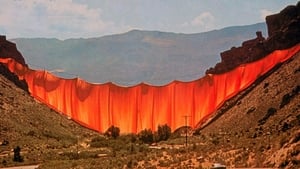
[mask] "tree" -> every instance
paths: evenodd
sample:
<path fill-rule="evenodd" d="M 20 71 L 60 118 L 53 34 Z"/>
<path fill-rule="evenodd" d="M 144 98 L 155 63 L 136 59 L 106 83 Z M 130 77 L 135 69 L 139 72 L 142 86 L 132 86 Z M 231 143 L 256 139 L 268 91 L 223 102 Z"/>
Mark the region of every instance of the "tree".
<path fill-rule="evenodd" d="M 151 129 L 145 129 L 143 130 L 138 134 L 139 138 L 142 142 L 150 144 L 153 143 L 153 134 Z"/>
<path fill-rule="evenodd" d="M 18 162 L 23 162 L 23 157 L 20 155 L 21 149 L 18 145 L 15 149 L 14 147 L 14 156 L 13 161 Z"/>
<path fill-rule="evenodd" d="M 108 130 L 103 134 L 109 137 L 113 137 L 115 140 L 120 134 L 120 129 L 119 128 L 114 126 L 113 124 L 112 126 L 108 128 Z"/>
<path fill-rule="evenodd" d="M 168 140 L 171 135 L 171 128 L 166 124 L 161 126 L 160 124 L 158 127 L 157 133 L 158 135 L 158 140 L 156 141 L 164 141 Z"/>

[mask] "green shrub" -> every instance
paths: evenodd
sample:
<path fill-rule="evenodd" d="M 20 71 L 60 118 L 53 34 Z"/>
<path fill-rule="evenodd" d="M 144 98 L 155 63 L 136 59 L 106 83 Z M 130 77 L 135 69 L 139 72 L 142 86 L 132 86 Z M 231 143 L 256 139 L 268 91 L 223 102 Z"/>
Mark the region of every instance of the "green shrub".
<path fill-rule="evenodd" d="M 114 126 L 113 124 L 112 126 L 107 129 L 107 131 L 103 134 L 109 137 L 112 137 L 116 139 L 120 134 L 120 129 L 119 128 Z"/>
<path fill-rule="evenodd" d="M 282 98 L 280 105 L 280 108 L 282 108 L 290 102 L 291 98 L 290 94 L 288 93 L 289 94 L 285 94 Z"/>
<path fill-rule="evenodd" d="M 259 125 L 263 125 L 270 117 L 274 115 L 277 111 L 275 108 L 271 107 L 272 108 L 269 108 L 267 112 L 263 118 L 258 121 L 259 123 Z"/>
<path fill-rule="evenodd" d="M 113 139 L 115 140 L 110 140 L 109 143 L 109 147 L 110 147 L 115 151 L 122 151 L 120 150 L 127 152 L 129 144 L 124 143 L 123 141 L 118 139 Z"/>
<path fill-rule="evenodd" d="M 106 138 L 104 137 L 99 136 L 94 138 L 91 140 L 90 146 L 93 147 L 97 148 L 102 147 L 107 147 L 108 146 L 108 142 Z"/>
<path fill-rule="evenodd" d="M 157 133 L 158 137 L 158 140 L 156 141 L 164 141 L 168 140 L 171 135 L 171 128 L 166 124 L 161 126 L 160 124 L 158 127 Z"/>
<path fill-rule="evenodd" d="M 127 144 L 131 143 L 135 143 L 137 140 L 138 139 L 136 134 L 128 134 L 124 135 L 120 135 L 118 139 L 122 141 Z"/>
<path fill-rule="evenodd" d="M 13 161 L 18 162 L 23 162 L 23 157 L 20 155 L 21 149 L 18 145 L 17 147 L 13 149 L 14 153 L 14 156 Z"/>
<path fill-rule="evenodd" d="M 138 135 L 139 137 L 139 141 L 140 140 L 144 143 L 150 144 L 153 143 L 153 134 L 151 129 L 146 129 L 142 130 Z"/>
<path fill-rule="evenodd" d="M 211 141 L 214 145 L 218 145 L 220 143 L 219 138 L 215 136 L 216 137 L 212 137 Z"/>

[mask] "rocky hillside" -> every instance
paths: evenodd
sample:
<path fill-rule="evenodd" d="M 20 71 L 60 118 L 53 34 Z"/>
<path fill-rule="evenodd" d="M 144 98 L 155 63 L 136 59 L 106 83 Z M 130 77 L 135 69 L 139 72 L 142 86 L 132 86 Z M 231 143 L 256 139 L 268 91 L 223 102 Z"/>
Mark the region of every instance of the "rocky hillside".
<path fill-rule="evenodd" d="M 217 111 L 222 114 L 208 125 L 201 129 L 200 135 L 205 140 L 211 140 L 213 144 L 209 146 L 205 147 L 205 152 L 210 152 L 210 157 L 218 157 L 224 163 L 236 167 L 264 167 L 287 168 L 300 168 L 300 74 L 300 53 L 299 53 L 286 63 L 276 68 L 268 75 L 260 79 L 248 89 L 226 102 L 224 106 Z"/>
<path fill-rule="evenodd" d="M 189 168 L 206 168 L 213 163 L 221 163 L 229 167 L 252 167 L 286 168 L 295 169 L 300 168 L 300 51 L 286 62 L 275 67 L 266 75 L 258 79 L 252 86 L 226 102 L 216 113 L 215 117 L 196 131 L 194 136 L 189 136 L 185 147 L 185 138 L 174 134 L 169 140 L 160 142 L 155 146 L 151 146 L 138 142 L 135 135 L 125 136 L 115 139 L 108 138 L 84 128 L 33 99 L 28 93 L 15 85 L 19 83 L 3 66 L 0 70 L 0 111 L 1 115 L 0 122 L 0 167 L 29 164 L 39 164 L 41 168 L 91 168 Z M 286 45 L 291 37 L 291 43 L 299 43 L 298 25 L 299 17 L 298 10 L 293 10 L 300 7 L 300 3 L 295 6 L 285 8 L 292 13 L 284 11 L 280 15 L 274 17 L 285 18 L 296 12 L 297 16 L 290 22 L 286 22 L 289 27 L 280 31 L 268 30 L 275 33 L 274 39 L 280 35 L 279 42 L 269 41 L 273 46 L 281 47 Z M 15 151 L 17 147 L 21 148 L 21 153 L 15 161 Z M 15 82 L 13 84 L 7 77 Z"/>
<path fill-rule="evenodd" d="M 50 155 L 49 150 L 66 149 L 71 148 L 79 142 L 80 140 L 87 139 L 96 134 L 96 132 L 91 131 L 82 127 L 76 123 L 64 116 L 55 112 L 46 106 L 38 102 L 25 91 L 17 86 L 11 81 L 6 78 L 7 74 L 3 76 L 3 69 L 2 67 L 0 77 L 0 112 L 1 116 L 0 121 L 0 166 L 12 165 L 11 163 L 13 154 L 12 149 L 18 146 L 21 147 L 22 154 L 24 162 L 18 164 L 30 164 L 39 163 L 44 160 L 45 156 Z M 18 165 L 17 163 L 13 165 Z"/>

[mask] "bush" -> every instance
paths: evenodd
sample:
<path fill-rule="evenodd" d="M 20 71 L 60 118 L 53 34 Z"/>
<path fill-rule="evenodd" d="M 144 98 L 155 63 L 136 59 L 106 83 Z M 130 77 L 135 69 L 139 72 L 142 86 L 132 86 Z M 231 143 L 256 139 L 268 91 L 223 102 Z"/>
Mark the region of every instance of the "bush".
<path fill-rule="evenodd" d="M 93 147 L 97 148 L 102 147 L 107 147 L 108 146 L 108 142 L 105 137 L 98 136 L 98 137 L 93 138 L 91 141 L 90 146 Z"/>
<path fill-rule="evenodd" d="M 259 123 L 259 125 L 263 125 L 269 118 L 270 117 L 274 115 L 277 111 L 275 108 L 271 107 L 272 108 L 269 108 L 266 114 L 263 118 L 258 121 Z"/>
<path fill-rule="evenodd" d="M 16 148 L 14 148 L 13 152 L 14 150 L 14 156 L 13 161 L 18 162 L 23 162 L 23 157 L 20 155 L 21 149 L 18 145 Z"/>
<path fill-rule="evenodd" d="M 113 151 L 119 151 L 123 150 L 127 151 L 128 150 L 128 146 L 129 146 L 131 145 L 124 143 L 122 140 L 117 139 L 111 140 L 109 142 L 109 145 L 107 145 L 113 149 Z"/>
<path fill-rule="evenodd" d="M 282 108 L 290 102 L 291 98 L 290 94 L 285 94 L 282 98 L 282 100 L 280 104 L 280 108 Z"/>
<path fill-rule="evenodd" d="M 164 141 L 168 140 L 171 135 L 171 128 L 166 124 L 161 126 L 160 124 L 158 127 L 157 133 L 158 137 L 158 140 L 156 141 Z"/>
<path fill-rule="evenodd" d="M 166 124 L 164 125 L 159 125 L 158 128 L 157 132 L 153 133 L 151 129 L 145 129 L 141 131 L 138 135 L 139 139 L 140 140 L 144 143 L 152 144 L 155 140 L 157 142 L 161 141 L 165 141 L 169 139 L 171 135 L 171 128 Z"/>
<path fill-rule="evenodd" d="M 218 137 L 213 137 L 211 141 L 214 145 L 218 145 L 220 142 Z"/>
<path fill-rule="evenodd" d="M 293 97 L 295 97 L 300 91 L 300 86 L 296 86 L 292 91 L 289 95 L 289 93 L 284 95 L 282 98 L 282 100 L 280 104 L 280 108 L 282 108 L 286 105 L 290 103 L 291 99 L 293 99 Z"/>
<path fill-rule="evenodd" d="M 138 135 L 139 137 L 139 141 L 140 139 L 143 143 L 147 143 L 149 144 L 153 143 L 153 136 L 154 136 L 151 129 L 146 129 L 142 130 Z"/>
<path fill-rule="evenodd" d="M 108 129 L 104 134 L 105 136 L 112 137 L 115 139 L 120 135 L 120 129 L 119 128 L 114 126 L 113 124 L 109 129 L 108 127 Z"/>
<path fill-rule="evenodd" d="M 135 143 L 136 142 L 138 138 L 137 139 L 137 135 L 132 133 L 133 134 L 120 135 L 118 139 L 122 141 L 127 144 L 131 143 Z"/>

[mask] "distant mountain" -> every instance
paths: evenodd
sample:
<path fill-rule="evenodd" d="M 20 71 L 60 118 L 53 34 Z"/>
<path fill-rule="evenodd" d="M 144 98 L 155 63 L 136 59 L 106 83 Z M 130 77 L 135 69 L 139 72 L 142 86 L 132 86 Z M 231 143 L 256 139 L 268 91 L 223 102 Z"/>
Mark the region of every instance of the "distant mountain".
<path fill-rule="evenodd" d="M 65 78 L 73 78 L 77 76 L 90 82 L 103 83 L 110 81 L 122 85 L 129 86 L 143 82 L 161 86 L 174 80 L 189 81 L 202 77 L 207 69 L 215 65 L 220 59 L 220 52 L 227 50 L 234 46 L 239 46 L 243 40 L 256 38 L 255 31 L 261 31 L 266 38 L 267 27 L 265 23 L 252 24 L 254 25 L 228 27 L 223 29 L 208 32 L 192 34 L 182 34 L 154 31 L 149 31 L 133 30 L 126 33 L 87 39 L 70 39 L 64 40 L 40 38 L 20 38 L 10 40 L 16 43 L 18 48 L 25 58 L 27 64 L 34 69 L 45 69 Z"/>

